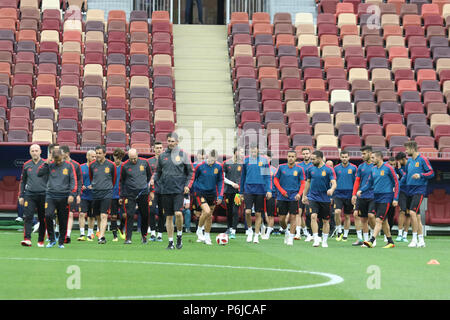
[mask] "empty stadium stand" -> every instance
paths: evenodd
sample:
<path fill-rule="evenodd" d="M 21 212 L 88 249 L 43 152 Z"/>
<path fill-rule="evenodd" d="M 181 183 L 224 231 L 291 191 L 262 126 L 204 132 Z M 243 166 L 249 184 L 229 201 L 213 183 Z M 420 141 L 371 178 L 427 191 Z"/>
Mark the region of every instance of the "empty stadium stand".
<path fill-rule="evenodd" d="M 249 141 L 254 131 L 261 129 L 268 148 L 277 151 L 282 159 L 288 149 L 305 147 L 322 149 L 329 156 L 336 156 L 339 150 L 353 151 L 357 154 L 360 147 L 367 144 L 387 154 L 404 150 L 403 143 L 410 139 L 417 141 L 421 152 L 430 158 L 449 158 L 447 143 L 450 126 L 449 101 L 450 48 L 447 37 L 450 12 L 450 4 L 443 1 L 410 1 L 389 1 L 385 3 L 378 1 L 350 1 L 320 0 L 318 4 L 317 25 L 311 13 L 297 13 L 294 18 L 288 13 L 276 13 L 272 21 L 268 13 L 254 13 L 251 22 L 246 12 L 234 12 L 229 25 L 229 47 L 235 103 L 236 118 L 241 142 Z M 370 17 L 374 9 L 374 5 L 380 12 L 379 20 L 371 24 Z"/>

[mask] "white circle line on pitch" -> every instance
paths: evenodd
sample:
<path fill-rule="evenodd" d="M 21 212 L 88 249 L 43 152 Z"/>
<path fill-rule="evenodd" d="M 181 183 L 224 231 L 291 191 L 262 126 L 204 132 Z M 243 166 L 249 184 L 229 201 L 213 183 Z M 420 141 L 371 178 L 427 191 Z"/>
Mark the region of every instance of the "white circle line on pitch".
<path fill-rule="evenodd" d="M 128 299 L 153 299 L 176 298 L 184 298 L 195 297 L 246 294 L 273 292 L 287 291 L 322 287 L 336 285 L 343 282 L 343 278 L 337 275 L 329 273 L 310 271 L 288 269 L 266 268 L 262 267 L 240 266 L 219 265 L 166 262 L 141 261 L 125 260 L 110 260 L 88 259 L 67 259 L 45 258 L 8 257 L 0 257 L 0 260 L 33 261 L 64 262 L 77 262 L 100 263 L 116 263 L 135 264 L 158 265 L 167 265 L 191 267 L 206 267 L 213 268 L 236 269 L 242 269 L 260 271 L 287 272 L 294 273 L 301 273 L 322 276 L 329 279 L 327 282 L 305 285 L 286 287 L 248 290 L 229 291 L 219 292 L 190 293 L 182 294 L 151 295 L 131 296 L 90 297 L 70 298 L 62 299 L 77 300 L 110 300 L 117 299 L 121 300 Z"/>

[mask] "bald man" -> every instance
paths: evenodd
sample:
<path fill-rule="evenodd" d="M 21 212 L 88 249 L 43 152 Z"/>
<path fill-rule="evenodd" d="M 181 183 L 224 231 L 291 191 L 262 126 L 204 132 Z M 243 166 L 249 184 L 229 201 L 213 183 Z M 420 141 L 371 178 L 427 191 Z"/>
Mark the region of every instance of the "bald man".
<path fill-rule="evenodd" d="M 38 247 L 44 247 L 45 227 L 45 195 L 47 184 L 47 176 L 38 177 L 37 174 L 39 168 L 44 162 L 41 158 L 41 149 L 39 145 L 35 144 L 30 146 L 29 152 L 32 159 L 24 163 L 20 183 L 19 200 L 19 204 L 24 207 L 24 240 L 21 242 L 22 246 L 32 246 L 31 240 L 32 224 L 34 214 L 37 210 L 38 215 L 39 225 Z"/>
<path fill-rule="evenodd" d="M 125 244 L 131 244 L 132 234 L 136 204 L 141 215 L 141 228 L 142 244 L 148 244 L 147 237 L 149 210 L 148 203 L 149 190 L 148 186 L 152 175 L 150 167 L 146 160 L 138 157 L 138 152 L 133 148 L 128 151 L 128 160 L 123 163 L 120 175 L 120 204 L 124 203 L 127 220 L 126 221 L 126 237 Z"/>

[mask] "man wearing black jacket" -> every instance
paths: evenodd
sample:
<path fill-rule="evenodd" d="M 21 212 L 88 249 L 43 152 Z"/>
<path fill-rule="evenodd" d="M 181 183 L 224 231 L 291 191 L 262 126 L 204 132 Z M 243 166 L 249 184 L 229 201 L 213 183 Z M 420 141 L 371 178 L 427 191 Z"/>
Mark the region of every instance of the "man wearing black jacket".
<path fill-rule="evenodd" d="M 228 228 L 230 232 L 230 239 L 234 239 L 238 223 L 238 216 L 239 206 L 235 202 L 236 194 L 239 194 L 240 182 L 242 168 L 243 162 L 243 149 L 234 148 L 233 153 L 233 158 L 226 160 L 223 165 L 223 169 L 225 177 L 225 197 L 227 208 L 227 218 Z"/>
<path fill-rule="evenodd" d="M 158 160 L 157 171 L 154 177 L 155 184 L 159 184 L 160 188 L 161 200 L 163 211 L 166 218 L 166 225 L 169 241 L 168 250 L 174 249 L 173 240 L 174 227 L 173 224 L 173 214 L 176 218 L 177 234 L 177 241 L 176 245 L 177 249 L 182 249 L 182 233 L 183 217 L 182 213 L 184 201 L 184 194 L 188 194 L 193 183 L 194 178 L 193 171 L 193 167 L 189 156 L 183 150 L 178 147 L 178 135 L 174 132 L 168 134 L 167 138 L 168 144 L 168 148 L 159 156 Z"/>
<path fill-rule="evenodd" d="M 70 238 L 73 225 L 73 219 L 74 213 L 80 213 L 81 195 L 81 189 L 83 182 L 81 168 L 80 164 L 76 161 L 70 158 L 70 148 L 66 145 L 59 147 L 63 153 L 63 160 L 70 162 L 74 166 L 77 178 L 78 184 L 76 199 L 76 202 L 69 206 L 69 212 L 67 230 L 67 235 L 64 243 L 71 243 L 71 238 Z"/>
<path fill-rule="evenodd" d="M 20 185 L 19 200 L 19 204 L 24 207 L 24 240 L 20 242 L 22 246 L 32 246 L 31 240 L 32 224 L 35 211 L 37 211 L 39 223 L 38 247 L 44 247 L 45 227 L 45 195 L 47 183 L 47 176 L 38 177 L 37 175 L 39 167 L 45 162 L 40 158 L 41 152 L 40 145 L 32 144 L 29 149 L 31 157 L 29 161 L 25 162 L 23 168 Z"/>
<path fill-rule="evenodd" d="M 151 233 L 150 241 L 155 241 L 162 242 L 162 234 L 164 230 L 164 224 L 162 210 L 160 191 L 160 187 L 154 183 L 153 176 L 150 181 L 151 191 L 150 196 L 149 207 L 150 207 L 149 211 L 150 219 L 149 217 Z M 155 156 L 147 160 L 151 170 L 152 176 L 156 173 L 157 164 L 159 156 L 164 151 L 163 146 L 161 142 L 155 141 L 154 148 Z M 156 215 L 158 215 L 158 222 L 156 225 Z M 159 232 L 156 236 L 156 229 Z"/>
<path fill-rule="evenodd" d="M 96 216 L 100 215 L 100 233 L 98 243 L 101 244 L 106 244 L 105 234 L 107 223 L 108 213 L 110 209 L 111 201 L 113 194 L 113 189 L 116 179 L 116 167 L 115 163 L 105 158 L 106 154 L 106 148 L 103 146 L 98 146 L 95 148 L 96 154 L 96 160 L 89 164 L 89 174 L 92 187 L 93 203 L 93 207 L 94 215 Z"/>
<path fill-rule="evenodd" d="M 151 176 L 151 172 L 149 164 L 145 159 L 139 158 L 136 149 L 131 148 L 128 152 L 128 160 L 123 163 L 120 175 L 120 202 L 124 199 L 126 215 L 126 237 L 125 244 L 131 244 L 132 233 L 135 209 L 137 203 L 141 218 L 141 227 L 142 243 L 147 244 L 148 215 L 149 211 L 148 202 L 148 197 L 149 191 L 148 187 Z"/>
<path fill-rule="evenodd" d="M 59 243 L 59 248 L 64 248 L 64 244 L 67 227 L 69 205 L 72 204 L 77 193 L 77 180 L 74 167 L 70 162 L 64 161 L 61 150 L 55 149 L 52 153 L 52 157 L 53 161 L 48 160 L 40 166 L 37 175 L 40 177 L 48 177 L 46 193 L 45 212 L 45 217 L 48 236 L 50 241 L 47 247 L 50 248 L 56 245 L 53 221 L 55 214 L 56 209 L 59 225 L 60 235 L 58 239 Z"/>

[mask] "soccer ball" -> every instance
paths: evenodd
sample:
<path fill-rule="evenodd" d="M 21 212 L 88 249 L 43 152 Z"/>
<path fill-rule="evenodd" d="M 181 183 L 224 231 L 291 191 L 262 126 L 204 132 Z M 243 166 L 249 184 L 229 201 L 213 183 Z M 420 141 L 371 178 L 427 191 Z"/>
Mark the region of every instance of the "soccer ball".
<path fill-rule="evenodd" d="M 216 240 L 217 244 L 221 245 L 225 245 L 228 244 L 229 239 L 227 234 L 223 233 L 221 233 L 217 235 Z"/>

